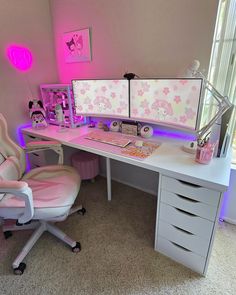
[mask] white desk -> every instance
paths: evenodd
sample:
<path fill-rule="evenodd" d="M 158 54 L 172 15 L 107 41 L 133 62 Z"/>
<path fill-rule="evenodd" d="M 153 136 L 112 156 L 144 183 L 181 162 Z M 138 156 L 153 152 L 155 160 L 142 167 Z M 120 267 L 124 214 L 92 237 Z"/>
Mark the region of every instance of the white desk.
<path fill-rule="evenodd" d="M 47 129 L 41 130 L 37 130 L 30 128 L 21 129 L 23 134 L 33 136 L 39 138 L 59 141 L 64 145 L 97 154 L 106 158 L 107 178 L 107 186 L 108 200 L 111 200 L 111 182 L 110 159 L 113 159 L 157 172 L 159 180 L 155 240 L 155 250 L 160 252 L 169 257 L 204 275 L 206 274 L 214 238 L 214 235 L 220 209 L 223 193 L 227 188 L 229 184 L 230 170 L 231 161 L 230 156 L 227 158 L 217 158 L 213 160 L 210 165 L 203 165 L 199 164 L 194 161 L 194 155 L 186 153 L 181 149 L 182 143 L 178 141 L 169 140 L 165 141 L 163 137 L 156 140 L 162 142 L 161 146 L 149 157 L 143 160 L 135 159 L 120 155 L 118 152 L 119 147 L 115 147 L 110 145 L 92 141 L 84 138 L 85 134 L 92 130 L 85 126 L 75 129 L 69 129 L 65 132 L 58 132 L 58 127 L 50 125 Z"/>

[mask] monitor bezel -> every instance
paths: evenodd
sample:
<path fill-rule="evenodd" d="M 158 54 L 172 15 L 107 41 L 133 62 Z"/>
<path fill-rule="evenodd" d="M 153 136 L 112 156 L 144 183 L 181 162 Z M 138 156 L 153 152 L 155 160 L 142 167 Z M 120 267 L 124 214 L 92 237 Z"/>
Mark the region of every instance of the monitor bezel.
<path fill-rule="evenodd" d="M 155 125 L 166 126 L 170 128 L 180 129 L 181 130 L 191 132 L 195 132 L 199 130 L 201 119 L 202 112 L 204 100 L 203 93 L 203 80 L 202 78 L 194 77 L 184 77 L 174 78 L 164 77 L 166 78 L 160 77 L 162 78 L 139 78 L 130 80 L 130 87 L 129 92 L 130 90 L 129 98 L 130 116 L 130 120 L 142 122 L 151 124 Z M 132 94 L 131 87 L 132 81 L 137 81 L 160 80 L 178 80 L 176 81 L 183 80 L 199 80 L 201 81 L 200 90 L 199 100 L 195 126 L 194 128 L 188 127 L 182 125 L 171 123 L 166 123 L 162 121 L 152 120 L 148 120 L 140 118 L 136 118 L 131 116 L 131 98 Z"/>
<path fill-rule="evenodd" d="M 128 110 L 127 115 L 129 116 L 121 116 L 113 114 L 114 115 L 109 115 L 98 113 L 89 113 L 82 112 L 84 113 L 78 113 L 75 111 L 77 116 L 97 117 L 106 118 L 129 119 L 130 111 L 130 84 L 128 80 L 124 78 L 110 78 L 106 79 L 100 78 L 89 78 L 85 79 L 73 79 L 71 80 L 73 95 L 74 97 L 74 86 L 73 82 L 80 81 L 127 81 L 128 91 Z"/>

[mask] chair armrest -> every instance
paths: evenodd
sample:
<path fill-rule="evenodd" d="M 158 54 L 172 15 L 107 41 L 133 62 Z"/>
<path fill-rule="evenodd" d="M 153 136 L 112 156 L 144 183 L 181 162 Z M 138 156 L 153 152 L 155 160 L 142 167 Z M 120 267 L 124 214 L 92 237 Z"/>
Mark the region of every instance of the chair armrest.
<path fill-rule="evenodd" d="M 26 182 L 20 181 L 19 181 L 0 180 L 0 193 L 9 193 L 23 199 L 25 202 L 25 208 L 24 213 L 20 217 L 18 220 L 19 223 L 25 223 L 32 219 L 34 212 L 33 202 L 32 191 L 31 189 Z"/>
<path fill-rule="evenodd" d="M 26 182 L 22 181 L 5 180 L 1 180 L 0 183 L 0 192 L 9 192 L 6 190 L 10 190 L 12 192 L 14 189 L 16 192 L 20 192 L 25 190 L 28 186 L 28 184 Z"/>
<path fill-rule="evenodd" d="M 63 164 L 63 152 L 62 145 L 60 142 L 56 141 L 35 141 L 27 143 L 25 149 L 26 153 L 31 153 L 35 151 L 41 151 L 50 149 L 54 151 L 59 155 L 58 164 Z"/>

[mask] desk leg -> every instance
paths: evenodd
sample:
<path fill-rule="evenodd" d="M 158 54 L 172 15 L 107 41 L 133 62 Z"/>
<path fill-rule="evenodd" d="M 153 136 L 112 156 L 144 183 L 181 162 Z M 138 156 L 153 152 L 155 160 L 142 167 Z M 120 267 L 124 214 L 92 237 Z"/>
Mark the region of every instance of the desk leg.
<path fill-rule="evenodd" d="M 107 185 L 107 193 L 108 201 L 111 201 L 111 171 L 110 162 L 110 158 L 106 158 L 106 169 Z"/>
<path fill-rule="evenodd" d="M 157 199 L 156 216 L 156 220 L 155 235 L 155 239 L 154 250 L 157 251 L 158 251 L 157 240 L 158 242 L 158 232 L 160 216 L 159 212 L 160 208 L 160 202 L 161 188 L 161 184 L 162 174 L 160 173 L 158 173 L 158 186 Z"/>

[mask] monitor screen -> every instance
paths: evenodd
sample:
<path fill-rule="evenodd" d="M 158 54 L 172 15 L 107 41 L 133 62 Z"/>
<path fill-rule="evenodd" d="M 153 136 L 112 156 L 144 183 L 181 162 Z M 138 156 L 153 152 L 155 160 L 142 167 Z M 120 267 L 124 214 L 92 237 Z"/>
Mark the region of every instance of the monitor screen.
<path fill-rule="evenodd" d="M 169 125 L 179 127 L 190 130 L 197 130 L 199 122 L 198 118 L 200 111 L 200 103 L 202 83 L 202 79 L 196 78 L 189 78 L 185 79 L 135 79 L 130 81 L 130 119 L 157 124 Z"/>
<path fill-rule="evenodd" d="M 72 82 L 75 104 L 76 114 L 79 115 L 97 116 L 104 117 L 125 118 L 129 118 L 129 85 L 128 80 L 123 79 L 119 80 L 114 80 L 108 79 L 106 80 L 73 80 Z"/>

